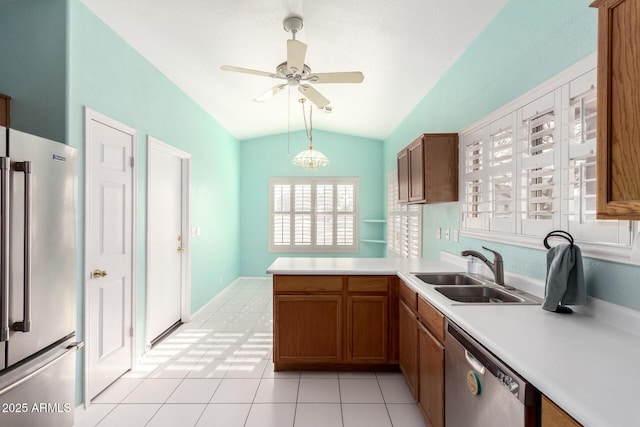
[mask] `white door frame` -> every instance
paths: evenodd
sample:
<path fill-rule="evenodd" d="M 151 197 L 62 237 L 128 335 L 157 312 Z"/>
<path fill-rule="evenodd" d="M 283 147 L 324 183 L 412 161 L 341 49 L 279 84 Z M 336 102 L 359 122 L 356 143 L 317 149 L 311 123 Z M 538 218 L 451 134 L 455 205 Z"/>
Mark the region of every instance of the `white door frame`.
<path fill-rule="evenodd" d="M 84 227 L 83 279 L 84 301 L 84 339 L 85 343 L 84 356 L 84 401 L 85 409 L 91 405 L 90 390 L 90 381 L 89 350 L 92 338 L 89 333 L 90 329 L 89 300 L 90 295 L 88 287 L 90 283 L 91 273 L 89 269 L 89 261 L 87 240 L 91 227 L 89 211 L 91 198 L 91 186 L 92 178 L 90 173 L 86 170 L 89 158 L 98 144 L 89 144 L 90 133 L 88 123 L 93 120 L 97 121 L 132 136 L 132 155 L 135 160 L 137 153 L 137 130 L 114 120 L 85 106 L 84 111 L 85 115 L 84 128 L 84 148 L 85 152 L 84 159 L 84 216 L 85 220 Z M 137 173 L 134 167 L 131 179 L 132 200 L 131 219 L 132 228 L 131 255 L 132 268 L 131 275 L 131 303 L 132 337 L 131 358 L 132 368 L 137 363 L 136 352 L 137 345 L 136 316 L 137 270 L 136 242 L 137 238 L 136 224 L 137 212 Z"/>
<path fill-rule="evenodd" d="M 189 322 L 191 318 L 191 249 L 190 202 L 191 154 L 176 148 L 149 135 L 147 137 L 147 207 L 150 206 L 149 193 L 149 177 L 151 150 L 156 150 L 181 160 L 182 167 L 181 186 L 182 197 L 181 206 L 182 222 L 181 226 L 182 242 L 185 251 L 183 254 L 183 264 L 181 280 L 181 307 L 180 312 L 182 322 Z M 149 213 L 147 210 L 146 227 L 146 243 L 147 247 L 146 270 L 146 304 L 145 323 L 146 327 L 145 336 L 145 344 L 147 351 L 150 347 L 150 340 L 156 337 L 150 337 L 148 328 L 149 324 L 149 288 L 150 266 L 148 254 L 150 253 L 149 224 Z"/>

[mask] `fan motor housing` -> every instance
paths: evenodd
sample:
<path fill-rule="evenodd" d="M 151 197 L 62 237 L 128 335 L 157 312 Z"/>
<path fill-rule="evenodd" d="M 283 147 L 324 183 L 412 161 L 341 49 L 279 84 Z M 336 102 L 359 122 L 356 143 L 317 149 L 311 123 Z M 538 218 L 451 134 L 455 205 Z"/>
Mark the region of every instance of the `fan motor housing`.
<path fill-rule="evenodd" d="M 276 66 L 276 73 L 283 78 L 288 79 L 286 80 L 294 79 L 299 81 L 306 78 L 312 73 L 310 67 L 305 64 L 302 71 L 294 74 L 288 67 L 286 61 Z"/>

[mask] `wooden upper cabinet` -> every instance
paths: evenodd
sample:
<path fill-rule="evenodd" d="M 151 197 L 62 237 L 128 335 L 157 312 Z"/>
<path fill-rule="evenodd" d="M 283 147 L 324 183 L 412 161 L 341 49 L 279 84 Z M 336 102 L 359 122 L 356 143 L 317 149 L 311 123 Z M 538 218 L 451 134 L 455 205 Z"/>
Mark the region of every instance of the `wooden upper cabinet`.
<path fill-rule="evenodd" d="M 398 201 L 401 203 L 405 203 L 409 202 L 409 166 L 408 149 L 404 148 L 401 152 L 398 153 L 397 160 L 398 186 Z"/>
<path fill-rule="evenodd" d="M 640 103 L 640 26 L 640 3 L 636 0 L 596 0 L 590 6 L 599 8 L 598 29 L 598 60 L 597 185 L 597 218 L 602 219 L 640 219 L 640 120 L 638 116 L 638 107 Z"/>
<path fill-rule="evenodd" d="M 11 127 L 10 126 L 10 105 L 11 97 L 0 93 L 0 126 L 7 128 Z"/>
<path fill-rule="evenodd" d="M 399 203 L 430 203 L 458 201 L 458 135 L 454 133 L 445 134 L 423 134 L 398 154 L 398 169 Z"/>
<path fill-rule="evenodd" d="M 425 200 L 425 166 L 423 137 L 421 137 L 408 146 L 409 180 L 409 202 L 420 202 Z"/>

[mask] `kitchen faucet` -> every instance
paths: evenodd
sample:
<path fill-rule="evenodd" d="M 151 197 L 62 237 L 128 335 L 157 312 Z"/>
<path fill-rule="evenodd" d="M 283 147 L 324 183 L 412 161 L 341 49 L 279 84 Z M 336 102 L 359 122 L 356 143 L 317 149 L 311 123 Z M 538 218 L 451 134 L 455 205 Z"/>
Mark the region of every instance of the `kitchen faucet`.
<path fill-rule="evenodd" d="M 472 250 L 466 250 L 461 252 L 461 256 L 472 256 L 477 258 L 484 262 L 494 274 L 494 282 L 499 285 L 505 286 L 504 282 L 504 278 L 503 259 L 500 253 L 486 247 L 482 246 L 482 248 L 493 253 L 494 255 L 494 263 L 490 262 L 484 255 L 476 251 Z"/>

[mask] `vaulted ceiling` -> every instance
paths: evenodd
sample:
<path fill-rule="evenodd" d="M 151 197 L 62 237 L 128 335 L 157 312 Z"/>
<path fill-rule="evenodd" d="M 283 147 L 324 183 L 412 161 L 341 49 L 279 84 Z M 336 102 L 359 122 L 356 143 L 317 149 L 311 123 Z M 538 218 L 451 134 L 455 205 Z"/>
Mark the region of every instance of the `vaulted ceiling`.
<path fill-rule="evenodd" d="M 332 113 L 317 111 L 314 115 L 314 128 L 323 130 L 384 140 L 429 91 L 509 0 L 315 0 L 109 0 L 82 0 L 82 2 L 204 109 L 240 140 L 286 132 L 289 124 L 292 130 L 304 128 L 298 100 L 301 96 L 295 88 L 286 89 L 266 102 L 253 102 L 254 98 L 280 82 L 267 77 L 221 71 L 220 67 L 225 64 L 271 72 L 286 59 L 286 40 L 292 36 L 283 29 L 283 20 L 292 14 L 302 17 L 305 25 L 295 38 L 308 45 L 305 62 L 313 72 L 362 71 L 365 77 L 361 84 L 315 84 L 315 88 L 331 101 Z"/>

